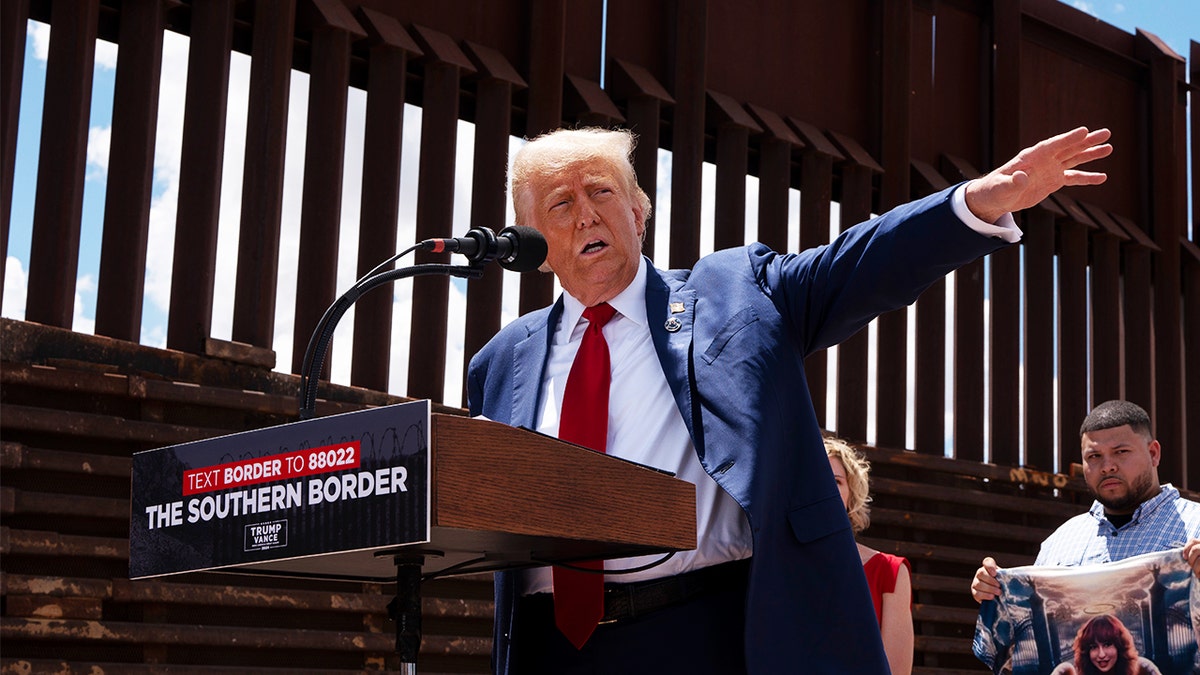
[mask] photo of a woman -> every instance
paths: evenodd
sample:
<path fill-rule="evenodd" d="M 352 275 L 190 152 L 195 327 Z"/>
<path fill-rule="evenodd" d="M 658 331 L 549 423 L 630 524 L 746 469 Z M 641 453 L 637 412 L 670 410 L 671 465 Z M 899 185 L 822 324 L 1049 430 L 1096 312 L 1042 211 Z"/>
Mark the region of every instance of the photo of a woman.
<path fill-rule="evenodd" d="M 1093 617 L 1080 628 L 1073 645 L 1074 662 L 1065 662 L 1056 668 L 1051 675 L 1161 675 L 1159 670 L 1150 660 L 1139 656 L 1131 634 L 1122 622 L 1114 616 L 1106 614 Z"/>

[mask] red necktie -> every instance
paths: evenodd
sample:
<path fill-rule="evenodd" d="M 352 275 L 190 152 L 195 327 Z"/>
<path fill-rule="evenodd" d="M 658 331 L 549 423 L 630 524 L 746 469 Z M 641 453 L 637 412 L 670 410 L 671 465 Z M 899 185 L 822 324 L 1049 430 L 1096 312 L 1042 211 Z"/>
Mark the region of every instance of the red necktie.
<path fill-rule="evenodd" d="M 560 419 L 559 438 L 601 452 L 606 452 L 609 389 L 611 374 L 608 347 L 601 329 L 617 312 L 606 302 L 584 310 L 583 315 L 589 322 L 572 365 L 565 388 Z M 556 567 L 552 570 L 555 616 L 556 626 L 578 649 L 582 648 L 603 616 L 603 575 Z M 603 570 L 603 560 L 576 562 L 575 566 Z"/>

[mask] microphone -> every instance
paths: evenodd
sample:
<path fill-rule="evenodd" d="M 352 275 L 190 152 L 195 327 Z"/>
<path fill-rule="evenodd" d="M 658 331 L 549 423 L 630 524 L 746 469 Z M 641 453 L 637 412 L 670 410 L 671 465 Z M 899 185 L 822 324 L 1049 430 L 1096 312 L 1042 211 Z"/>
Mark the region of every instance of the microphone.
<path fill-rule="evenodd" d="M 544 262 L 547 252 L 547 244 L 544 237 L 536 229 L 526 226 L 511 226 L 503 229 L 498 235 L 486 227 L 472 228 L 465 237 L 428 239 L 417 244 L 420 249 L 438 253 L 445 252 L 458 253 L 466 256 L 477 266 L 494 259 L 505 269 L 517 272 L 523 272 L 535 270 Z"/>

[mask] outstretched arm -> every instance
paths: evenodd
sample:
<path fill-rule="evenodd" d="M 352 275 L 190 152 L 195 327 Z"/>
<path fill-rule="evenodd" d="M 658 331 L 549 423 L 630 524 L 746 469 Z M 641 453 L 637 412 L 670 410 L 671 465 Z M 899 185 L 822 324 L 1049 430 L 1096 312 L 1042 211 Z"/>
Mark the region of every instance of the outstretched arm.
<path fill-rule="evenodd" d="M 1018 155 L 1000 167 L 980 178 L 970 181 L 965 188 L 966 206 L 979 218 L 992 224 L 1003 215 L 1032 207 L 1060 188 L 1071 185 L 1098 185 L 1107 179 L 1106 173 L 1077 170 L 1077 166 L 1110 155 L 1113 147 L 1106 142 L 1112 133 L 1107 129 L 1089 131 L 1085 126 L 1042 141 L 1021 151 Z"/>

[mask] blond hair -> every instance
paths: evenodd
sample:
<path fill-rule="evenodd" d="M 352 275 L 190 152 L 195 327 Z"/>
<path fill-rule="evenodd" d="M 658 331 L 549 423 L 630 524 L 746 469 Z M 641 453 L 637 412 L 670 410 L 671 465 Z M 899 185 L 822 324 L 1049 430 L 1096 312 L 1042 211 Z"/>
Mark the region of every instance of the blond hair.
<path fill-rule="evenodd" d="M 531 226 L 532 192 L 531 181 L 558 173 L 580 164 L 598 161 L 610 166 L 624 182 L 624 188 L 643 213 L 643 223 L 650 219 L 651 201 L 638 184 L 632 162 L 632 154 L 636 144 L 636 136 L 629 130 L 617 130 L 589 127 L 576 129 L 561 129 L 543 134 L 527 142 L 515 155 L 511 172 L 511 190 L 515 216 L 515 224 Z"/>
<path fill-rule="evenodd" d="M 827 455 L 840 461 L 845 468 L 847 485 L 849 489 L 847 511 L 853 530 L 856 534 L 868 528 L 870 524 L 869 516 L 871 497 L 869 493 L 869 477 L 870 465 L 862 453 L 840 438 L 828 436 L 823 439 Z"/>

